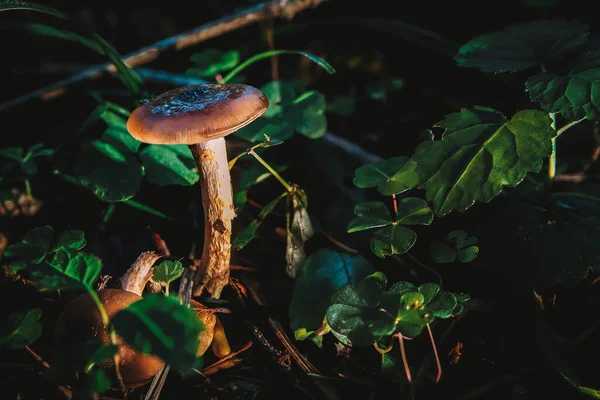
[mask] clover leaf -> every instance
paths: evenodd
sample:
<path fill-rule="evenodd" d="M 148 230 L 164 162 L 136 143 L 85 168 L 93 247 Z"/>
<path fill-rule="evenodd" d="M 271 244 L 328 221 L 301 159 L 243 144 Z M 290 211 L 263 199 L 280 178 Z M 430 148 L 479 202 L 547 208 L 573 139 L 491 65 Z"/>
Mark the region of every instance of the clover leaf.
<path fill-rule="evenodd" d="M 430 245 L 429 252 L 432 259 L 439 263 L 450 263 L 457 260 L 463 263 L 471 262 L 476 258 L 479 252 L 479 247 L 476 246 L 477 238 L 470 236 L 465 232 L 460 230 L 454 230 L 449 233 L 444 241 L 436 240 Z"/>
<path fill-rule="evenodd" d="M 418 182 L 418 175 L 416 171 L 416 164 L 407 157 L 401 156 L 386 160 L 381 163 L 376 165 L 370 164 L 364 165 L 356 169 L 355 176 L 353 181 L 354 185 L 360 188 L 368 188 L 378 186 L 379 193 L 386 195 L 398 194 L 417 186 Z"/>
<path fill-rule="evenodd" d="M 394 221 L 384 203 L 376 201 L 358 204 L 353 211 L 357 218 L 351 220 L 346 230 L 350 233 L 379 227 L 371 238 L 370 246 L 374 254 L 382 258 L 389 255 L 406 253 L 416 242 L 417 236 L 415 232 L 403 225 L 429 225 L 433 219 L 433 213 L 425 200 L 413 197 L 401 199 L 398 203 L 398 208 Z"/>
<path fill-rule="evenodd" d="M 18 348 L 22 348 L 33 343 L 41 336 L 42 330 L 42 325 L 38 322 L 43 311 L 39 308 L 35 308 L 26 312 L 16 312 L 9 315 L 0 328 L 0 344 L 14 349 Z"/>

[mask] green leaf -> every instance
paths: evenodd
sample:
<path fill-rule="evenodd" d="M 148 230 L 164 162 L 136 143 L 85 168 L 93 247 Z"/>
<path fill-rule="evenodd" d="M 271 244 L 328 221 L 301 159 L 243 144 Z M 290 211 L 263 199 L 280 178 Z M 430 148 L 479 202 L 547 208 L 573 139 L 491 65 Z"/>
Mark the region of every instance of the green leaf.
<path fill-rule="evenodd" d="M 474 260 L 479 252 L 479 248 L 475 245 L 477 242 L 477 238 L 470 236 L 465 232 L 460 230 L 454 230 L 448 234 L 444 241 L 435 240 L 429 247 L 430 255 L 433 260 L 439 263 L 450 263 L 456 261 L 456 259 L 463 263 L 470 262 Z"/>
<path fill-rule="evenodd" d="M 102 267 L 102 262 L 97 256 L 81 251 L 77 251 L 63 248 L 54 253 L 51 259 L 39 264 L 36 264 L 30 267 L 31 279 L 34 284 L 41 289 L 50 290 L 83 289 L 90 291 L 94 290 L 93 286 L 101 271 Z"/>
<path fill-rule="evenodd" d="M 457 305 L 457 300 L 455 295 L 449 292 L 439 292 L 433 299 L 428 305 L 427 303 L 427 309 L 432 312 L 435 317 L 445 319 L 451 316 L 454 309 Z"/>
<path fill-rule="evenodd" d="M 88 358 L 84 371 L 88 371 L 95 365 L 99 365 L 108 360 L 113 358 L 117 354 L 119 350 L 119 345 L 106 344 L 102 343 L 97 340 L 93 340 L 86 343 L 92 347 L 93 351 Z"/>
<path fill-rule="evenodd" d="M 184 269 L 180 261 L 168 260 L 164 260 L 154 268 L 153 273 L 153 280 L 160 283 L 164 285 L 168 285 L 172 282 L 179 278 L 183 273 Z"/>
<path fill-rule="evenodd" d="M 259 163 L 255 163 L 243 172 L 239 180 L 237 187 L 234 191 L 234 207 L 238 213 L 243 209 L 247 200 L 247 195 L 250 188 L 274 176 Z M 271 167 L 278 172 L 283 172 L 288 166 L 281 166 L 271 163 Z"/>
<path fill-rule="evenodd" d="M 400 224 L 409 225 L 430 225 L 433 219 L 433 213 L 425 200 L 419 198 L 409 197 L 408 198 L 404 198 L 397 202 L 396 222 Z"/>
<path fill-rule="evenodd" d="M 422 294 L 424 298 L 423 300 L 423 304 L 427 305 L 438 293 L 440 290 L 440 286 L 436 283 L 426 283 L 418 287 L 418 291 Z"/>
<path fill-rule="evenodd" d="M 243 62 L 225 76 L 223 78 L 222 82 L 226 83 L 245 68 L 250 65 L 258 61 L 269 58 L 273 56 L 287 54 L 294 54 L 303 56 L 314 62 L 318 65 L 322 67 L 325 71 L 331 74 L 335 72 L 335 69 L 326 61 L 320 58 L 308 53 L 302 51 L 284 50 L 269 50 L 255 55 L 247 60 Z"/>
<path fill-rule="evenodd" d="M 22 162 L 24 155 L 24 153 L 23 148 L 19 147 L 10 147 L 12 148 L 8 148 L 0 149 L 0 157 L 5 157 L 20 163 Z"/>
<path fill-rule="evenodd" d="M 367 202 L 356 205 L 354 209 L 354 214 L 357 216 L 348 225 L 347 230 L 349 233 L 380 227 L 391 225 L 393 223 L 388 209 L 384 203 L 377 201 Z"/>
<path fill-rule="evenodd" d="M 22 348 L 33 343 L 41 336 L 42 330 L 42 325 L 38 322 L 43 311 L 39 308 L 35 308 L 26 312 L 18 312 L 10 314 L 6 320 L 2 323 L 2 327 L 0 329 L 0 344 L 15 349 Z"/>
<path fill-rule="evenodd" d="M 290 106 L 293 102 L 296 96 L 296 90 L 290 83 L 281 81 L 271 81 L 261 86 L 260 89 L 269 99 L 269 106 L 267 110 L 263 115 L 263 118 L 269 119 L 281 115 L 284 109 Z"/>
<path fill-rule="evenodd" d="M 141 142 L 131 136 L 126 127 L 126 117 L 112 109 L 112 106 L 109 107 L 103 110 L 100 116 L 106 123 L 107 127 L 101 137 L 101 140 L 110 144 L 116 148 L 116 149 L 125 154 L 130 153 L 137 153 L 141 144 Z"/>
<path fill-rule="evenodd" d="M 96 369 L 91 371 L 87 374 L 87 387 L 86 394 L 92 397 L 96 397 L 102 394 L 107 391 L 111 387 L 111 382 L 104 371 L 100 369 Z"/>
<path fill-rule="evenodd" d="M 424 305 L 425 301 L 425 296 L 423 292 L 417 291 L 412 291 L 403 294 L 400 299 L 400 302 L 404 310 L 409 310 L 416 309 Z"/>
<path fill-rule="evenodd" d="M 401 156 L 389 159 L 377 165 L 367 164 L 356 169 L 355 176 L 353 181 L 354 185 L 360 188 L 368 188 L 378 186 L 379 193 L 386 195 L 398 194 L 417 186 L 418 182 L 418 175 L 416 171 L 416 165 L 406 157 Z"/>
<path fill-rule="evenodd" d="M 429 253 L 431 258 L 436 262 L 441 264 L 446 263 L 451 263 L 455 261 L 457 257 L 456 249 L 452 247 L 447 243 L 443 241 L 437 240 L 432 242 L 429 248 Z"/>
<path fill-rule="evenodd" d="M 414 291 L 418 290 L 416 286 L 409 282 L 405 281 L 399 281 L 395 283 L 387 290 L 390 292 L 396 293 L 400 295 L 401 295 L 407 292 Z"/>
<path fill-rule="evenodd" d="M 306 338 L 315 330 L 321 327 L 324 316 L 330 304 L 330 298 L 337 289 L 348 284 L 353 284 L 358 282 L 374 272 L 374 267 L 365 259 L 359 255 L 353 256 L 336 252 L 328 249 L 321 249 L 314 253 L 303 263 L 299 274 L 296 279 L 289 310 L 291 327 L 297 340 L 302 340 Z"/>
<path fill-rule="evenodd" d="M 477 68 L 486 72 L 511 72 L 523 70 L 543 64 L 549 61 L 560 59 L 564 54 L 577 48 L 587 39 L 589 26 L 581 21 L 559 18 L 550 20 L 539 20 L 511 25 L 502 30 L 478 36 L 462 46 L 454 57 L 460 67 Z"/>
<path fill-rule="evenodd" d="M 481 107 L 470 109 L 462 109 L 460 113 L 452 113 L 435 125 L 446 129 L 441 140 L 423 142 L 416 149 L 413 159 L 417 164 L 420 180 L 426 192 L 427 200 L 433 203 L 436 216 L 442 216 L 453 210 L 464 211 L 472 206 L 476 201 L 488 202 L 499 194 L 504 186 L 517 186 L 525 177 L 528 172 L 537 172 L 541 169 L 543 158 L 551 154 L 551 141 L 556 135 L 556 131 L 551 128 L 549 116 L 543 112 L 532 110 L 520 111 L 509 121 L 500 113 L 492 109 Z"/>
<path fill-rule="evenodd" d="M 335 291 L 331 297 L 331 304 L 343 304 L 361 308 L 373 308 L 377 306 L 381 295 L 385 289 L 387 284 L 386 276 L 381 272 L 375 272 L 359 282 L 355 284 L 348 284 Z"/>
<path fill-rule="evenodd" d="M 304 93 L 295 100 L 286 114 L 286 121 L 299 133 L 311 139 L 316 139 L 321 137 L 326 133 L 327 127 L 327 122 L 324 114 L 326 107 L 326 100 L 324 95 L 316 91 L 310 91 Z"/>
<path fill-rule="evenodd" d="M 370 346 L 383 335 L 393 333 L 393 319 L 386 313 L 382 310 L 371 308 L 364 308 L 356 307 L 344 304 L 333 304 L 327 309 L 326 314 L 327 321 L 332 330 L 338 334 L 348 338 L 354 346 Z"/>
<path fill-rule="evenodd" d="M 149 145 L 139 153 L 143 164 L 145 173 L 149 182 L 162 186 L 171 185 L 192 185 L 199 181 L 199 174 L 195 163 L 187 146 L 185 145 Z"/>
<path fill-rule="evenodd" d="M 58 238 L 54 243 L 50 251 L 56 251 L 62 249 L 69 249 L 78 250 L 84 247 L 87 243 L 85 237 L 84 232 L 77 230 L 69 230 L 60 234 Z"/>
<path fill-rule="evenodd" d="M 8 258 L 15 258 L 9 265 L 14 270 L 20 270 L 26 268 L 29 264 L 41 262 L 50 249 L 51 244 L 54 236 L 54 231 L 52 226 L 47 225 L 35 228 L 25 234 L 21 242 L 16 243 L 8 247 L 4 252 L 4 256 Z"/>
<path fill-rule="evenodd" d="M 187 373 L 197 359 L 196 353 L 199 343 L 198 335 L 206 329 L 201 320 L 197 318 L 193 310 L 180 303 L 178 298 L 169 296 L 157 295 L 146 295 L 140 300 L 131 304 L 126 308 L 120 311 L 113 317 L 112 322 L 118 335 L 124 339 L 129 345 L 141 352 L 155 355 L 182 374 Z"/>
<path fill-rule="evenodd" d="M 370 241 L 370 247 L 374 254 L 381 258 L 396 254 L 404 254 L 413 246 L 416 241 L 417 237 L 416 233 L 410 229 L 400 225 L 393 225 L 376 231 Z"/>
<path fill-rule="evenodd" d="M 100 199 L 107 202 L 121 202 L 132 198 L 138 192 L 142 177 L 142 170 L 134 155 L 121 152 L 109 143 L 98 140 L 91 143 L 86 141 L 82 143 L 80 156 L 74 167 L 76 176 L 80 184 L 90 189 Z"/>
<path fill-rule="evenodd" d="M 348 117 L 355 113 L 356 106 L 354 97 L 350 96 L 342 95 L 336 95 L 331 99 L 327 100 L 326 112 L 336 114 L 343 117 Z"/>
<path fill-rule="evenodd" d="M 251 240 L 255 238 L 258 229 L 264 220 L 276 207 L 283 198 L 287 196 L 287 192 L 286 192 L 269 202 L 260 212 L 257 218 L 250 222 L 250 224 L 240 231 L 237 235 L 232 242 L 232 246 L 237 250 L 243 249 Z"/>
<path fill-rule="evenodd" d="M 68 15 L 60 11 L 48 6 L 32 2 L 20 0 L 4 0 L 0 2 L 0 11 L 21 10 L 35 11 L 55 16 L 64 19 L 69 19 Z"/>
<path fill-rule="evenodd" d="M 190 58 L 190 61 L 196 65 L 186 71 L 186 75 L 208 78 L 214 78 L 217 74 L 222 73 L 231 69 L 240 63 L 240 54 L 238 50 L 233 50 L 223 51 L 216 49 L 207 49 L 201 52 L 193 54 Z"/>
<path fill-rule="evenodd" d="M 529 93 L 531 100 L 540 102 L 541 107 L 548 113 L 559 113 L 568 120 L 577 120 L 585 118 L 591 121 L 600 122 L 600 49 L 585 55 L 572 64 L 571 70 L 566 76 L 548 72 L 535 75 L 526 81 L 526 89 Z"/>

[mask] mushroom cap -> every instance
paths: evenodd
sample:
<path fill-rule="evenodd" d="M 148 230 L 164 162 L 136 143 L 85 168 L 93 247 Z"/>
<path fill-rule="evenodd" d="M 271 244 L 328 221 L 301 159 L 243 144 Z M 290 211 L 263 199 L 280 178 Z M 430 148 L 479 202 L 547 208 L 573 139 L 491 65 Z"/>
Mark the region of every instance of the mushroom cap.
<path fill-rule="evenodd" d="M 130 116 L 127 122 L 127 129 L 132 136 L 141 142 L 153 144 L 196 144 L 228 135 L 257 119 L 267 110 L 269 103 L 267 96 L 258 89 L 248 85 L 238 84 L 201 84 L 182 87 L 168 91 L 135 109 Z"/>
<path fill-rule="evenodd" d="M 68 303 L 56 322 L 55 329 L 55 337 L 59 343 L 81 343 L 96 338 L 104 344 L 110 344 L 109 332 L 103 323 L 98 310 L 89 294 L 85 293 L 75 298 Z M 136 388 L 150 382 L 153 377 L 164 366 L 164 362 L 158 357 L 140 353 L 127 345 L 121 338 L 117 336 L 117 342 L 120 348 L 119 354 L 120 358 L 120 371 L 125 385 L 129 388 Z M 110 320 L 120 310 L 143 298 L 133 292 L 117 289 L 104 289 L 97 292 Z M 111 360 L 101 366 L 109 372 L 114 373 L 114 364 Z"/>

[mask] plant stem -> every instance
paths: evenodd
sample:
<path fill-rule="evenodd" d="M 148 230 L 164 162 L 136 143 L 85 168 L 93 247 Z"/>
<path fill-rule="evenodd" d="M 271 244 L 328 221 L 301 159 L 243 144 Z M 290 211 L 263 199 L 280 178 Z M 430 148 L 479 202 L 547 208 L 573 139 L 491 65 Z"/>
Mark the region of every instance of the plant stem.
<path fill-rule="evenodd" d="M 109 203 L 104 213 L 102 220 L 102 224 L 103 226 L 106 225 L 111 218 L 114 212 L 116 207 L 115 203 Z"/>
<path fill-rule="evenodd" d="M 410 370 L 407 359 L 405 350 L 404 345 L 403 337 L 401 333 L 397 333 L 401 355 L 406 376 L 408 381 L 410 385 L 410 393 L 411 393 L 410 397 L 412 400 L 414 396 L 413 389 L 414 391 Z"/>
<path fill-rule="evenodd" d="M 278 174 L 276 170 L 275 170 L 263 159 L 259 155 L 255 153 L 253 149 L 249 149 L 247 154 L 250 154 L 270 172 L 284 187 L 288 192 L 292 192 L 292 187 Z"/>
<path fill-rule="evenodd" d="M 552 181 L 556 175 L 556 149 L 557 151 L 556 144 L 556 137 L 552 139 L 552 151 L 549 159 L 548 176 Z M 550 113 L 549 115 L 552 120 L 551 127 L 556 131 L 556 113 Z"/>
<path fill-rule="evenodd" d="M 557 131 L 557 138 L 567 130 L 573 126 L 585 120 L 587 118 L 583 118 L 578 120 L 572 121 L 566 124 Z"/>
<path fill-rule="evenodd" d="M 27 345 L 26 344 L 25 348 L 34 358 L 46 368 L 50 368 L 49 364 L 40 356 L 35 352 Z"/>
<path fill-rule="evenodd" d="M 118 346 L 116 334 L 114 327 L 110 326 L 110 321 L 107 313 L 97 293 L 93 290 L 89 290 L 88 292 L 92 300 L 96 306 L 100 314 L 103 324 L 109 329 L 109 333 L 110 341 L 112 345 Z M 118 351 L 113 358 L 115 367 L 115 371 L 121 390 L 125 393 L 127 390 L 123 381 L 120 371 L 120 357 Z"/>
<path fill-rule="evenodd" d="M 437 383 L 440 381 L 442 373 L 442 369 L 436 345 L 430 325 L 431 324 L 426 324 L 427 328 L 431 342 L 433 349 L 437 367 L 437 371 L 436 382 Z"/>
<path fill-rule="evenodd" d="M 25 191 L 26 195 L 30 200 L 33 196 L 32 195 L 32 192 L 30 182 L 26 177 L 24 180 Z"/>
<path fill-rule="evenodd" d="M 392 197 L 392 201 L 394 214 L 394 218 L 395 218 L 397 213 L 398 213 L 398 209 L 397 198 L 395 194 L 393 194 Z"/>

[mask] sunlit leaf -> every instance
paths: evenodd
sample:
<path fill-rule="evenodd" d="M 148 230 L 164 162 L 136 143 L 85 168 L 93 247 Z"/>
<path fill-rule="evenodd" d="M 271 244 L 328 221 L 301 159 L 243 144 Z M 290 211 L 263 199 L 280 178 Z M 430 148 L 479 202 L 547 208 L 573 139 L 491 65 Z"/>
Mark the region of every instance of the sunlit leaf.
<path fill-rule="evenodd" d="M 412 158 L 416 162 L 420 181 L 426 192 L 427 199 L 432 203 L 436 215 L 442 216 L 453 210 L 464 211 L 472 206 L 476 201 L 488 202 L 499 194 L 504 186 L 517 186 L 525 177 L 528 172 L 538 172 L 542 166 L 543 158 L 551 154 L 551 139 L 556 136 L 556 131 L 550 127 L 551 120 L 546 113 L 533 110 L 520 111 L 508 120 L 500 113 L 492 109 L 479 107 L 447 115 L 445 119 L 435 125 L 446 129 L 441 140 L 425 141 L 418 146 Z"/>
<path fill-rule="evenodd" d="M 93 286 L 101 271 L 102 267 L 102 261 L 96 256 L 85 252 L 66 249 L 60 249 L 49 259 L 42 263 L 33 265 L 30 269 L 31 281 L 38 287 L 42 289 L 49 290 L 82 289 L 90 291 L 94 290 Z"/>
<path fill-rule="evenodd" d="M 402 156 L 389 159 L 377 165 L 367 164 L 356 169 L 355 176 L 353 181 L 354 185 L 360 188 L 368 188 L 378 186 L 378 190 L 381 194 L 386 195 L 398 194 L 415 187 L 418 183 L 418 175 L 415 168 L 417 166 L 407 157 Z"/>
<path fill-rule="evenodd" d="M 184 269 L 180 261 L 174 260 L 164 260 L 154 267 L 152 279 L 157 282 L 167 285 L 172 282 L 179 278 L 183 273 Z"/>
<path fill-rule="evenodd" d="M 558 59 L 566 53 L 578 47 L 587 39 L 589 26 L 581 21 L 558 18 L 550 20 L 537 20 L 529 22 L 513 24 L 500 31 L 485 34 L 477 37 L 460 47 L 455 59 L 459 66 L 479 69 L 486 72 L 511 72 L 523 70 L 543 64 L 549 61 Z"/>
<path fill-rule="evenodd" d="M 177 371 L 183 374 L 189 371 L 197 358 L 196 354 L 199 343 L 198 335 L 204 330 L 204 325 L 192 309 L 180 303 L 179 299 L 175 297 L 159 295 L 145 295 L 143 299 L 133 303 L 126 308 L 120 311 L 113 317 L 112 322 L 119 336 L 123 338 L 129 345 L 143 353 L 156 355 Z"/>

